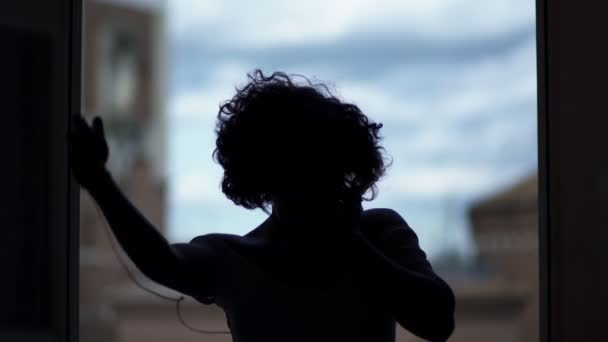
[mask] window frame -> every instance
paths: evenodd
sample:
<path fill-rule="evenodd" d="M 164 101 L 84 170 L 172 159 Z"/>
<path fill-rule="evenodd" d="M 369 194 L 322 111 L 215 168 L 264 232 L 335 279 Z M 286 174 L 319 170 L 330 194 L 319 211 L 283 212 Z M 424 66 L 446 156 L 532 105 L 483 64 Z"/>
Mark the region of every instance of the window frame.
<path fill-rule="evenodd" d="M 49 76 L 51 104 L 47 111 L 34 119 L 49 115 L 43 119 L 49 124 L 40 128 L 37 135 L 23 130 L 19 135 L 25 136 L 32 150 L 43 151 L 47 154 L 43 159 L 38 155 L 27 155 L 33 159 L 38 158 L 47 174 L 42 191 L 45 195 L 40 197 L 41 189 L 25 190 L 19 197 L 25 199 L 20 205 L 27 209 L 33 206 L 44 207 L 31 211 L 38 215 L 42 215 L 48 232 L 48 239 L 43 241 L 48 247 L 48 264 L 33 271 L 49 273 L 49 292 L 42 297 L 50 318 L 46 326 L 34 329 L 30 326 L 7 326 L 0 328 L 0 341 L 49 342 L 78 342 L 78 311 L 79 285 L 78 278 L 79 248 L 78 225 L 78 188 L 71 176 L 69 167 L 67 134 L 69 129 L 70 116 L 80 111 L 80 58 L 81 0 L 60 0 L 48 1 L 22 0 L 18 2 L 4 2 L 0 4 L 0 22 L 3 28 L 20 33 L 30 33 L 48 38 L 50 65 Z M 7 197 L 12 194 L 5 194 L 5 200 L 15 200 Z M 46 92 L 47 88 L 42 88 L 35 91 Z M 27 227 L 9 227 L 13 229 L 24 229 Z"/>
<path fill-rule="evenodd" d="M 547 57 L 546 36 L 547 32 L 546 21 L 546 0 L 536 0 L 536 45 L 537 67 L 537 152 L 539 186 L 538 191 L 538 215 L 539 219 L 538 232 L 539 287 L 539 316 L 538 321 L 540 342 L 549 342 L 550 320 L 550 304 L 549 287 L 550 264 L 549 260 L 550 254 L 550 237 L 548 206 L 548 155 L 547 126 L 548 121 L 547 112 Z"/>

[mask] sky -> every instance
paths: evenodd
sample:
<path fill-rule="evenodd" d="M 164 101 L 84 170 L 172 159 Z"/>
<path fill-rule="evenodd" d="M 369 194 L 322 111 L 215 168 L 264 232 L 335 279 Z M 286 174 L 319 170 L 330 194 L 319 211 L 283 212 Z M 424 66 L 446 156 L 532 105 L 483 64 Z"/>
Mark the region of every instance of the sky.
<path fill-rule="evenodd" d="M 210 158 L 215 144 L 214 126 L 219 104 L 234 95 L 234 87 L 245 83 L 247 72 L 259 67 L 266 72 L 279 71 L 302 74 L 327 84 L 341 99 L 356 104 L 374 121 L 383 123 L 382 142 L 393 162 L 386 176 L 380 181 L 378 198 L 371 202 L 364 202 L 364 208 L 389 207 L 397 210 L 417 233 L 422 247 L 432 258 L 451 253 L 470 259 L 475 253 L 465 209 L 476 201 L 488 197 L 536 171 L 537 156 L 536 133 L 536 69 L 534 1 L 510 0 L 445 0 L 403 1 L 384 0 L 304 1 L 237 1 L 169 0 L 167 10 L 169 90 L 168 104 L 169 128 L 169 228 L 171 241 L 188 241 L 195 236 L 213 232 L 243 234 L 256 227 L 267 216 L 260 210 L 248 210 L 236 206 L 222 195 L 219 186 L 223 170 Z"/>

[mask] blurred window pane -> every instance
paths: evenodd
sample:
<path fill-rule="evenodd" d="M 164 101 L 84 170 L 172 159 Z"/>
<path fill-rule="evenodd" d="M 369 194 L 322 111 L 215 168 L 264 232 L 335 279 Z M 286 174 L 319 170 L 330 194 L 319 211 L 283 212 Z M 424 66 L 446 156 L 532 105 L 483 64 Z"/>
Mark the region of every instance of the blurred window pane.
<path fill-rule="evenodd" d="M 171 241 L 188 241 L 194 236 L 211 232 L 246 233 L 266 218 L 261 210 L 249 211 L 235 206 L 220 192 L 221 168 L 210 157 L 215 146 L 214 125 L 219 103 L 232 97 L 235 86 L 244 84 L 247 73 L 258 67 L 269 73 L 277 70 L 306 75 L 316 81 L 327 82 L 333 92 L 346 101 L 355 102 L 372 120 L 383 123 L 383 143 L 394 162 L 387 176 L 379 184 L 379 197 L 363 207 L 389 207 L 398 211 L 416 231 L 435 268 L 453 287 L 457 295 L 457 329 L 451 341 L 537 341 L 538 311 L 536 105 L 535 1 L 416 1 L 362 0 L 249 3 L 244 1 L 89 0 L 85 2 L 83 48 L 83 110 L 91 115 L 101 115 L 106 120 L 112 152 L 109 167 L 127 194 Z M 82 333 L 88 341 L 162 341 L 168 339 L 230 341 L 229 336 L 200 336 L 185 329 L 176 320 L 170 303 L 163 303 L 132 285 L 112 254 L 103 225 L 85 193 L 82 200 L 81 283 Z M 193 324 L 210 328 L 226 328 L 223 313 L 216 307 L 191 303 L 185 305 Z M 410 334 L 399 328 L 398 341 L 416 341 Z"/>

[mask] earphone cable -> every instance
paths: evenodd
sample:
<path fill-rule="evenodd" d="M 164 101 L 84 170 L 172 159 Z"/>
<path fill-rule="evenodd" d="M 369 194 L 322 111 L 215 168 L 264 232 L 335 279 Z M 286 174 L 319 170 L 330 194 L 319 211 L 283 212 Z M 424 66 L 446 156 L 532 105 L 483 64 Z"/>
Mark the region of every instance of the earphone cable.
<path fill-rule="evenodd" d="M 110 242 L 110 244 L 114 254 L 125 271 L 134 284 L 141 289 L 164 300 L 172 301 L 176 303 L 176 311 L 177 317 L 181 324 L 191 331 L 203 334 L 230 334 L 230 331 L 218 330 L 211 330 L 195 328 L 188 324 L 184 319 L 182 315 L 180 306 L 181 302 L 185 300 L 185 296 L 181 295 L 178 297 L 171 297 L 157 292 L 143 285 L 135 276 L 131 271 L 126 263 L 120 255 L 115 238 L 110 230 L 109 224 L 106 222 L 105 217 L 96 203 L 94 203 L 97 213 L 105 228 L 106 234 Z"/>

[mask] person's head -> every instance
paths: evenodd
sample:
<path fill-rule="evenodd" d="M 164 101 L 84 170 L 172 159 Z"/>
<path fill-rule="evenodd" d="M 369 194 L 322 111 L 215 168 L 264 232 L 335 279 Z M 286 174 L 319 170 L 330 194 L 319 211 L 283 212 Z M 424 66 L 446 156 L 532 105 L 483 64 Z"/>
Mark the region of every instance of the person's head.
<path fill-rule="evenodd" d="M 296 205 L 308 203 L 312 206 L 366 200 L 374 199 L 377 190 L 375 184 L 384 174 L 387 167 L 383 154 L 384 150 L 379 144 L 379 131 L 382 126 L 369 120 L 355 104 L 343 102 L 331 94 L 325 85 L 312 83 L 306 77 L 276 72 L 266 77 L 259 69 L 248 75 L 249 83 L 238 89 L 235 96 L 220 106 L 216 128 L 217 139 L 213 157 L 225 169 L 221 185 L 223 193 L 236 204 L 249 209 L 260 208 L 266 211 L 269 206 L 291 204 Z M 362 197 L 368 191 L 372 192 L 369 198 Z M 295 81 L 296 76 L 303 79 L 300 83 Z"/>

